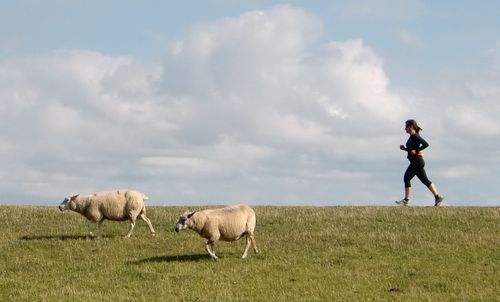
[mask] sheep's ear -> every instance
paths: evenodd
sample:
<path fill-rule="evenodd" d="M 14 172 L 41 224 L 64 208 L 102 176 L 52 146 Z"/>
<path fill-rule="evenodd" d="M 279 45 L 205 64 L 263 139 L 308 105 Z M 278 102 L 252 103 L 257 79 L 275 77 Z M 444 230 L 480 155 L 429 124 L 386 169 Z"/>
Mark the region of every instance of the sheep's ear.
<path fill-rule="evenodd" d="M 77 194 L 73 196 L 69 199 L 72 200 L 78 197 L 80 194 Z"/>
<path fill-rule="evenodd" d="M 196 212 L 193 212 L 189 214 L 188 213 L 187 218 L 191 218 Z"/>

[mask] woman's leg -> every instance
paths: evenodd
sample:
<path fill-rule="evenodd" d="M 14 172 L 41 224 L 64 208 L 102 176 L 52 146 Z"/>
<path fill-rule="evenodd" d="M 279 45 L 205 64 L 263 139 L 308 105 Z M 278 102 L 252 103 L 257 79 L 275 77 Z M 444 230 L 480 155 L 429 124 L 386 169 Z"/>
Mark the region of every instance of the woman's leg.
<path fill-rule="evenodd" d="M 433 183 L 431 183 L 428 187 L 428 188 L 434 196 L 438 195 L 438 193 L 437 189 Z"/>
<path fill-rule="evenodd" d="M 426 174 L 426 172 L 424 168 L 422 168 L 416 175 L 420 180 L 431 192 L 435 198 L 435 206 L 439 206 L 443 200 L 443 197 L 439 196 L 436 186 L 429 180 Z"/>
<path fill-rule="evenodd" d="M 411 195 L 411 180 L 416 174 L 416 170 L 414 164 L 410 164 L 406 170 L 404 175 L 405 193 L 405 198 L 399 201 L 396 201 L 396 204 L 401 205 L 408 205 L 409 200 Z"/>
<path fill-rule="evenodd" d="M 405 185 L 405 200 L 409 200 L 410 199 L 411 191 L 411 187 L 406 187 Z"/>
<path fill-rule="evenodd" d="M 444 198 L 438 194 L 438 192 L 434 184 L 432 182 L 431 185 L 428 187 L 430 191 L 434 194 L 435 199 L 435 203 L 434 206 L 439 206 L 442 202 Z"/>

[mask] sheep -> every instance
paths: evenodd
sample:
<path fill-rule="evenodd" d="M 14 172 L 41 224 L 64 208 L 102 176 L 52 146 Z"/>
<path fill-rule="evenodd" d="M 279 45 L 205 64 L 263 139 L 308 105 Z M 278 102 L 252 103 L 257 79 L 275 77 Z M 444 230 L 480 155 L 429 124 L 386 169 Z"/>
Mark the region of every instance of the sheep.
<path fill-rule="evenodd" d="M 254 237 L 254 232 L 256 221 L 255 212 L 249 206 L 243 205 L 236 205 L 218 209 L 210 209 L 194 212 L 186 212 L 180 216 L 176 224 L 175 231 L 179 232 L 188 228 L 194 230 L 202 237 L 207 239 L 206 249 L 213 260 L 217 261 L 218 259 L 213 249 L 214 243 L 220 239 L 224 241 L 235 241 L 246 235 L 246 246 L 242 258 L 246 259 L 251 243 L 255 252 L 258 253 Z"/>
<path fill-rule="evenodd" d="M 137 217 L 145 221 L 149 228 L 152 235 L 156 235 L 150 220 L 146 215 L 146 211 L 144 201 L 148 199 L 146 195 L 140 192 L 131 190 L 116 190 L 114 191 L 98 192 L 91 195 L 84 196 L 79 194 L 67 197 L 59 206 L 60 211 L 64 211 L 68 209 L 81 214 L 87 218 L 87 226 L 89 231 L 89 235 L 93 238 L 92 227 L 94 223 L 98 223 L 99 231 L 99 236 L 102 235 L 102 222 L 106 219 L 114 221 L 130 221 L 129 230 L 125 238 L 130 237 L 134 228 Z"/>

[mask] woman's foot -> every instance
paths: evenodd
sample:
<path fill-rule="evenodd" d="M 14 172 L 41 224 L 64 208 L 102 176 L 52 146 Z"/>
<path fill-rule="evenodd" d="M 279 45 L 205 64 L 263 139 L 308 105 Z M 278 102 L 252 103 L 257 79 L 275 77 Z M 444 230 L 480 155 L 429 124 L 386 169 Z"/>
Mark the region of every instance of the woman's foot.
<path fill-rule="evenodd" d="M 409 202 L 409 200 L 405 198 L 399 201 L 395 201 L 395 203 L 401 206 L 408 206 Z"/>
<path fill-rule="evenodd" d="M 435 198 L 435 205 L 433 206 L 440 206 L 440 205 L 442 202 L 444 198 L 445 197 L 439 196 L 441 195 L 436 195 Z"/>

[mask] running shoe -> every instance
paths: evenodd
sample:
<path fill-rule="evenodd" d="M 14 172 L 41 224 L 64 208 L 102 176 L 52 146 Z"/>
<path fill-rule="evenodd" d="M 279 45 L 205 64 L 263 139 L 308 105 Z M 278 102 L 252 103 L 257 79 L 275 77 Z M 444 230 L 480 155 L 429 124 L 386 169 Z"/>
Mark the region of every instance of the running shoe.
<path fill-rule="evenodd" d="M 408 200 L 403 199 L 399 201 L 395 201 L 395 203 L 401 206 L 408 206 L 409 202 Z"/>
<path fill-rule="evenodd" d="M 442 202 L 444 198 L 441 196 L 439 195 L 435 197 L 435 205 L 433 206 L 437 207 L 440 206 L 440 205 Z"/>

